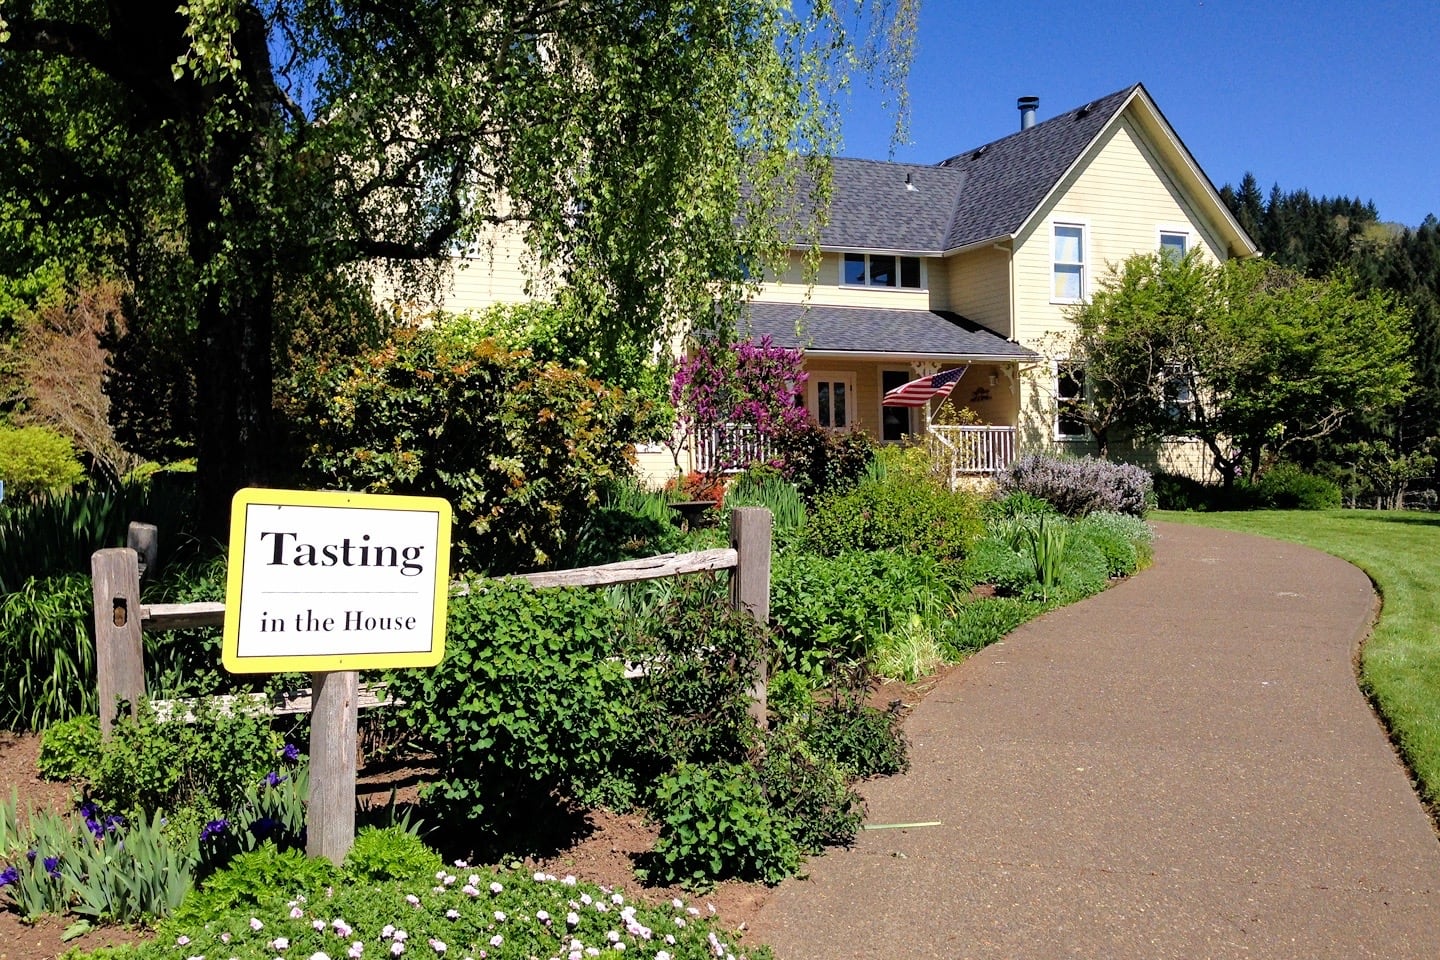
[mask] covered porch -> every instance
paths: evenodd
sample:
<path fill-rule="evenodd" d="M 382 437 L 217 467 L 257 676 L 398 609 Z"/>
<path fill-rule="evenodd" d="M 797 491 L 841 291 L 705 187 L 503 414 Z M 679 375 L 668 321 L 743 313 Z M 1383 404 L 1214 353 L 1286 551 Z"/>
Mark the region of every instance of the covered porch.
<path fill-rule="evenodd" d="M 989 475 L 1006 468 L 1015 458 L 1020 406 L 1019 366 L 1039 359 L 1038 355 L 959 315 L 942 311 L 751 303 L 738 333 L 757 339 L 766 335 L 777 345 L 803 349 L 807 376 L 804 404 L 820 427 L 836 430 L 862 429 L 883 444 L 924 441 L 952 477 Z M 885 395 L 919 378 L 955 369 L 963 370 L 945 398 L 934 398 L 914 407 L 886 406 Z"/>

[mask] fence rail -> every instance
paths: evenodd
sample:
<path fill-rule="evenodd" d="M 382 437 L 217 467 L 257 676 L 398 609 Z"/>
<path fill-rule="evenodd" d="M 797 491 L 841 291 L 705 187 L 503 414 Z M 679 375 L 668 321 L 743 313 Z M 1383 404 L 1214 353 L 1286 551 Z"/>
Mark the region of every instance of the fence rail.
<path fill-rule="evenodd" d="M 145 697 L 142 631 L 224 625 L 224 603 L 140 604 L 141 559 L 153 566 L 158 537 L 153 525 L 131 524 L 128 547 L 97 551 L 92 557 L 98 705 L 103 736 L 109 736 L 117 706 L 126 702 L 133 709 Z M 356 712 L 361 706 L 378 704 L 377 690 L 360 688 L 356 671 L 313 672 L 309 709 L 311 713 L 311 756 L 309 854 L 341 863 L 353 843 L 357 737 Z M 731 569 L 730 604 L 763 624 L 769 620 L 771 513 L 763 508 L 736 508 L 731 515 L 731 548 L 659 556 L 592 567 L 524 575 L 536 587 L 604 586 L 720 569 Z M 766 664 L 763 652 L 753 667 L 751 716 L 763 727 L 766 716 Z M 194 701 L 166 702 L 164 711 L 171 716 L 192 715 Z M 298 698 L 286 705 L 286 712 L 299 712 L 302 708 Z M 255 698 L 241 695 L 227 699 L 230 705 Z M 468 592 L 462 584 L 455 592 Z"/>

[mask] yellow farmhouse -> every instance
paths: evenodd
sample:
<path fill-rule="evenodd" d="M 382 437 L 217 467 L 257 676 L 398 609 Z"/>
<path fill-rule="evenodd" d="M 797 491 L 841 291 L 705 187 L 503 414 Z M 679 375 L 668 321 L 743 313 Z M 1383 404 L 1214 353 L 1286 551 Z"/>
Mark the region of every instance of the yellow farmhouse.
<path fill-rule="evenodd" d="M 794 250 L 787 274 L 769 279 L 745 310 L 742 333 L 804 350 L 808 375 L 806 407 L 821 426 L 839 430 L 859 427 L 885 443 L 930 430 L 929 410 L 882 406 L 883 393 L 920 376 L 964 365 L 967 369 L 951 396 L 973 424 L 943 428 L 961 472 L 982 474 L 1002 468 L 1020 451 L 1084 453 L 1092 448 L 1085 426 L 1065 416 L 1065 400 L 1084 393 L 1084 367 L 1063 355 L 1068 310 L 1088 299 L 1108 269 L 1140 251 L 1199 252 L 1211 260 L 1255 256 L 1259 250 L 1227 210 L 1213 185 L 1142 85 L 1138 84 L 1037 123 L 1038 98 L 1021 97 L 1019 130 L 931 165 L 836 158 L 828 223 L 821 231 L 819 276 L 807 284 L 801 265 L 805 250 Z M 499 249 L 487 260 L 457 274 L 446 310 L 467 310 L 524 298 L 524 280 L 515 251 Z M 1206 470 L 1198 444 L 1178 444 L 1134 454 L 1156 465 L 1198 474 Z M 642 466 L 662 475 L 675 469 L 669 455 L 642 452 Z"/>

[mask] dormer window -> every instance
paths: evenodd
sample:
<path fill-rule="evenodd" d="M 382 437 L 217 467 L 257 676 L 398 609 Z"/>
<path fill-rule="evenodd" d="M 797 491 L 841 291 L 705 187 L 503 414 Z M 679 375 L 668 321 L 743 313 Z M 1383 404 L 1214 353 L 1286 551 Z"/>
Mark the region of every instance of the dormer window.
<path fill-rule="evenodd" d="M 841 285 L 897 288 L 923 290 L 921 258 L 883 254 L 846 253 L 844 257 L 841 275 Z"/>

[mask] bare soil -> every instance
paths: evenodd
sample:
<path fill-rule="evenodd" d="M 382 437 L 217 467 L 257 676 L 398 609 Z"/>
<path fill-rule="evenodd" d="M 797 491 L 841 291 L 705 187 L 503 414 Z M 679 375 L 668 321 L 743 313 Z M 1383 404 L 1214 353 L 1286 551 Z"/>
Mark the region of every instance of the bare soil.
<path fill-rule="evenodd" d="M 655 904 L 678 897 L 716 914 L 724 927 L 744 931 L 765 903 L 771 889 L 759 884 L 723 883 L 699 897 L 675 887 L 644 886 L 635 876 L 636 858 L 653 846 L 659 830 L 636 815 L 597 810 L 576 812 L 563 823 L 554 826 L 552 852 L 524 861 L 525 868 L 563 876 L 573 874 L 581 879 L 625 891 L 627 895 Z M 14 913 L 0 909 L 0 960 L 53 960 L 72 948 L 91 949 L 144 939 L 147 931 L 113 926 L 100 927 L 67 942 L 62 937 L 75 918 L 49 918 L 27 925 Z M 36 776 L 39 736 L 0 732 L 0 790 L 7 798 L 14 789 L 22 810 L 34 808 L 69 811 L 74 801 L 67 784 L 46 782 Z M 398 809 L 416 804 L 418 787 L 432 772 L 420 760 L 374 764 L 361 767 L 357 792 L 362 805 L 377 809 L 389 804 L 392 796 Z M 883 683 L 871 696 L 871 704 L 883 708 L 900 701 L 906 707 L 919 701 L 953 666 L 914 685 Z M 446 855 L 464 855 L 468 849 L 462 837 L 439 837 L 440 843 L 451 848 Z"/>

